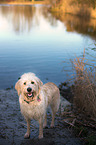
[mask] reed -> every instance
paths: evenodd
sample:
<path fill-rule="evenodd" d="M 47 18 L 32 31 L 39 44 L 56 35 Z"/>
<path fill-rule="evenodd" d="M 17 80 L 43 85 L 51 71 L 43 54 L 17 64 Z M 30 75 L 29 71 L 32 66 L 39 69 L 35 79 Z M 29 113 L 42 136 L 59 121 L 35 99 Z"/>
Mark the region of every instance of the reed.
<path fill-rule="evenodd" d="M 78 57 L 75 58 L 73 62 L 72 60 L 72 64 L 75 71 L 74 85 L 73 94 L 74 92 L 74 97 L 73 102 L 76 107 L 78 110 L 86 115 L 93 117 L 96 117 L 96 69 L 95 67 L 93 71 L 92 71 L 87 67 L 86 66 L 87 62 L 85 58 L 85 49 L 84 52 L 83 57 L 80 58 Z"/>

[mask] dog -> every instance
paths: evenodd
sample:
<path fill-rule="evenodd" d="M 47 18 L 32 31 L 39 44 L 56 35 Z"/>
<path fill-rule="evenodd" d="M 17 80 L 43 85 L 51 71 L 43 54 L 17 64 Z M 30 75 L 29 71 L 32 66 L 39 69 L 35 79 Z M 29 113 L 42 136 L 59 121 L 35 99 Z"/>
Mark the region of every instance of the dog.
<path fill-rule="evenodd" d="M 34 119 L 38 121 L 39 123 L 39 139 L 43 138 L 43 127 L 44 129 L 47 125 L 47 109 L 50 104 L 52 115 L 51 127 L 54 127 L 54 121 L 57 110 L 58 111 L 60 103 L 60 94 L 59 89 L 54 83 L 50 82 L 47 83 L 43 85 L 42 81 L 33 73 L 29 72 L 22 75 L 20 79 L 19 79 L 15 85 L 15 89 L 16 89 L 18 93 L 20 106 L 21 112 L 25 119 L 27 123 L 27 131 L 24 136 L 24 138 L 30 138 L 30 123 L 31 119 Z"/>

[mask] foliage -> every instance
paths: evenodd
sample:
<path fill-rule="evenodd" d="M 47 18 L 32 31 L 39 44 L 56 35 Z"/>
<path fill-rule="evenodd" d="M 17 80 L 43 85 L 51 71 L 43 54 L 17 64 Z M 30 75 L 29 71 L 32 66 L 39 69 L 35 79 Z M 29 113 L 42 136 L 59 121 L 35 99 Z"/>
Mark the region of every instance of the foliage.
<path fill-rule="evenodd" d="M 79 4 L 86 4 L 93 7 L 94 9 L 96 5 L 96 0 L 77 0 Z"/>

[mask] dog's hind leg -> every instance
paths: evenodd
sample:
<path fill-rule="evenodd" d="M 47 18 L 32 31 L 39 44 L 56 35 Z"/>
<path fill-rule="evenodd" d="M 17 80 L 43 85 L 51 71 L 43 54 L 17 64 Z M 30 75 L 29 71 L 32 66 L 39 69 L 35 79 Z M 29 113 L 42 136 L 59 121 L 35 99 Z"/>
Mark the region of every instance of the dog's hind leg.
<path fill-rule="evenodd" d="M 39 120 L 39 139 L 42 139 L 43 137 L 43 118 L 42 116 Z"/>
<path fill-rule="evenodd" d="M 53 128 L 54 126 L 55 117 L 56 113 L 55 109 L 51 107 L 52 113 L 52 119 L 50 127 Z"/>
<path fill-rule="evenodd" d="M 55 101 L 50 105 L 52 113 L 52 119 L 50 127 L 54 127 L 55 118 L 56 112 L 57 112 L 59 108 L 60 100 L 58 99 L 59 100 Z"/>
<path fill-rule="evenodd" d="M 24 136 L 25 140 L 26 139 L 30 138 L 30 119 L 27 118 L 26 120 L 27 122 L 27 131 Z"/>
<path fill-rule="evenodd" d="M 47 124 L 47 112 L 44 117 L 43 129 L 44 128 L 46 128 Z"/>

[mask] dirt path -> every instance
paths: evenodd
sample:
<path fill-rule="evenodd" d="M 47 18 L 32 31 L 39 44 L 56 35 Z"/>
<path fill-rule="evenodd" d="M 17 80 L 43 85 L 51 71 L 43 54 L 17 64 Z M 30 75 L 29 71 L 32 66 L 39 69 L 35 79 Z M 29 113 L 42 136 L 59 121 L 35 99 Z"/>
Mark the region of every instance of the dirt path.
<path fill-rule="evenodd" d="M 49 125 L 50 125 L 50 113 L 48 110 L 48 128 L 44 129 L 44 138 L 40 140 L 38 138 L 38 124 L 35 120 L 30 123 L 34 125 L 34 128 L 32 125 L 31 132 L 31 138 L 29 139 L 24 139 L 24 135 L 26 131 L 26 123 L 20 112 L 19 103 L 17 94 L 15 90 L 1 90 L 0 93 L 0 131 L 0 145 L 38 145 L 81 145 L 81 143 L 79 139 L 74 136 L 72 129 L 65 125 L 63 121 L 64 117 L 60 117 L 59 112 L 56 117 L 55 124 L 55 128 L 51 129 Z"/>

